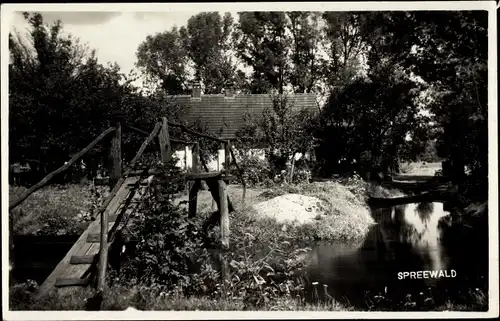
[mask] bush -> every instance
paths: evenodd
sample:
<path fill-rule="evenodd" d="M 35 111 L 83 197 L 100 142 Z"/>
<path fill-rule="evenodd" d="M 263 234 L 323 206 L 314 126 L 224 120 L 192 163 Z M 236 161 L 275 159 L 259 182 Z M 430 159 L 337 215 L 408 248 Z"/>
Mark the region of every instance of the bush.
<path fill-rule="evenodd" d="M 196 219 L 190 219 L 185 208 L 173 205 L 173 195 L 183 190 L 185 181 L 180 178 L 177 182 L 170 177 L 179 171 L 170 164 L 167 169 L 169 178 L 167 183 L 166 178 L 158 177 L 152 182 L 152 186 L 144 198 L 139 211 L 131 220 L 131 227 L 127 228 L 138 237 L 139 241 L 134 252 L 135 256 L 126 259 L 118 277 L 118 283 L 130 285 L 145 285 L 158 290 L 169 289 L 169 291 L 177 291 L 180 286 L 185 293 L 198 293 L 202 285 L 199 281 L 207 276 L 202 273 L 203 277 L 198 278 L 195 274 L 191 275 L 194 267 L 199 266 L 206 269 L 210 274 L 209 268 L 203 265 L 208 261 L 208 253 L 203 249 L 204 239 L 201 226 Z M 141 271 L 139 275 L 136 271 Z"/>
<path fill-rule="evenodd" d="M 256 156 L 247 156 L 242 159 L 239 163 L 240 167 L 245 174 L 246 184 L 249 186 L 255 186 L 264 185 L 268 184 L 268 180 L 271 179 L 271 170 L 268 162 L 259 158 Z"/>
<path fill-rule="evenodd" d="M 257 220 L 245 210 L 230 215 L 239 217 L 231 220 L 231 250 L 223 256 L 229 267 L 228 281 L 222 284 L 219 271 L 220 260 L 207 250 L 207 244 L 217 244 L 219 239 L 218 227 L 208 231 L 204 231 L 201 216 L 190 220 L 185 209 L 173 205 L 172 196 L 183 187 L 181 183 L 177 185 L 170 179 L 168 184 L 158 177 L 140 208 L 139 213 L 132 218 L 130 232 L 136 235 L 139 240 L 133 255 L 125 259 L 118 275 L 111 271 L 109 278 L 113 287 L 132 286 L 146 287 L 157 296 L 182 297 L 198 296 L 215 299 L 224 302 L 230 300 L 241 306 L 256 308 L 262 308 L 282 297 L 293 299 L 303 288 L 295 274 L 301 270 L 300 254 L 308 250 L 299 248 L 278 223 L 272 220 Z M 219 253 L 219 249 L 215 248 L 212 252 Z"/>

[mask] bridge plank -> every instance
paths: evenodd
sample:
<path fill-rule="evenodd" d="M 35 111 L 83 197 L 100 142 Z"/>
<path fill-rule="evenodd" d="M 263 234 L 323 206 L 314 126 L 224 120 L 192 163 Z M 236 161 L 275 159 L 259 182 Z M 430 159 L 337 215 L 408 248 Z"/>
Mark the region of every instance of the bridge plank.
<path fill-rule="evenodd" d="M 86 253 L 92 248 L 92 244 L 87 243 L 87 238 L 90 231 L 94 229 L 96 225 L 100 226 L 100 214 L 96 218 L 82 234 L 65 256 L 51 273 L 40 287 L 36 295 L 38 298 L 54 290 L 57 279 L 63 276 L 69 278 L 70 276 L 76 276 L 76 278 L 80 278 L 90 266 L 86 264 L 76 265 L 71 265 L 70 262 L 72 256 L 77 255 L 81 255 L 94 254 L 92 253 Z M 109 213 L 115 213 L 119 204 L 127 197 L 129 190 L 127 184 L 133 183 L 140 179 L 137 177 L 128 177 L 124 182 L 116 195 L 107 206 L 106 210 Z M 68 289 L 74 289 L 74 287 L 69 287 Z"/>
<path fill-rule="evenodd" d="M 92 228 L 88 227 L 89 233 L 93 230 L 99 229 L 98 240 L 96 243 L 89 243 L 79 251 L 77 252 L 76 256 L 95 256 L 99 254 L 100 248 L 100 224 L 95 224 Z M 70 266 L 66 272 L 62 275 L 66 278 L 80 278 L 91 266 L 92 261 L 87 264 L 81 264 Z M 122 202 L 118 202 L 114 199 L 110 202 L 110 206 L 117 207 L 113 215 L 116 215 L 122 207 Z M 120 188 L 119 194 L 125 196 L 120 196 L 125 200 L 128 196 L 130 191 L 127 189 L 120 194 L 122 188 Z M 109 221 L 108 226 L 108 233 L 115 223 Z M 92 234 L 88 234 L 87 240 L 92 235 Z M 99 223 L 100 223 L 100 216 L 99 218 Z"/>
<path fill-rule="evenodd" d="M 86 255 L 82 256 L 72 256 L 70 260 L 70 264 L 76 265 L 81 264 L 91 264 L 93 261 L 95 257 L 95 255 Z"/>
<path fill-rule="evenodd" d="M 78 275 L 78 279 L 80 277 L 79 272 L 82 268 L 81 266 L 76 266 L 70 263 L 66 270 L 63 271 L 59 276 L 59 278 L 74 278 L 75 275 Z M 90 249 L 90 244 L 86 244 L 80 249 L 80 253 L 84 253 Z M 70 260 L 71 262 L 71 257 Z"/>
<path fill-rule="evenodd" d="M 80 279 L 82 278 L 57 278 L 56 282 L 55 283 L 55 287 L 72 286 L 84 286 L 89 284 L 90 283 L 90 279 L 88 278 Z"/>

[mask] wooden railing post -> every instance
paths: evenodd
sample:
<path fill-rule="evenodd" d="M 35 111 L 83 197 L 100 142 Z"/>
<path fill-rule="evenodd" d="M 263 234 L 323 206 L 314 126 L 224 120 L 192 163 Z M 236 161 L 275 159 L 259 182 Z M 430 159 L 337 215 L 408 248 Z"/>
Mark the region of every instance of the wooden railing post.
<path fill-rule="evenodd" d="M 229 226 L 229 220 L 228 199 L 227 186 L 223 180 L 219 179 L 218 184 L 219 189 L 220 205 L 220 220 L 221 242 L 223 248 L 228 249 L 229 247 L 229 235 L 230 231 Z"/>
<path fill-rule="evenodd" d="M 225 168 L 226 175 L 230 175 L 229 171 L 231 162 L 230 148 L 230 144 L 229 140 L 224 143 L 225 162 Z M 229 180 L 225 180 L 225 184 L 227 185 L 229 184 Z"/>
<path fill-rule="evenodd" d="M 248 177 L 247 173 L 243 171 L 239 165 L 238 166 L 237 160 L 232 147 L 229 150 L 233 161 L 235 166 L 240 178 L 243 189 L 242 202 L 242 208 L 246 207 L 245 206 L 246 194 L 246 182 Z"/>
<path fill-rule="evenodd" d="M 193 218 L 196 216 L 197 204 L 197 196 L 201 183 L 201 179 L 195 179 L 194 182 L 190 182 L 189 191 L 189 217 Z M 192 150 L 192 167 L 191 169 L 192 173 L 198 173 L 199 163 L 199 142 L 194 142 Z"/>
<path fill-rule="evenodd" d="M 219 255 L 221 266 L 221 275 L 223 284 L 225 285 L 225 281 L 228 277 L 228 269 L 227 262 L 224 257 L 224 253 L 229 249 L 229 237 L 230 233 L 229 218 L 228 201 L 227 186 L 223 180 L 219 178 L 218 183 L 219 201 L 220 221 L 220 225 L 221 241 L 222 251 Z"/>
<path fill-rule="evenodd" d="M 115 133 L 111 141 L 110 155 L 111 161 L 111 167 L 110 171 L 109 180 L 111 190 L 120 178 L 122 174 L 122 148 L 121 144 L 122 138 L 122 133 L 121 124 L 117 122 L 116 126 Z"/>
<path fill-rule="evenodd" d="M 162 117 L 161 120 L 162 126 L 160 132 L 158 136 L 160 148 L 161 155 L 161 159 L 164 165 L 170 161 L 171 151 L 171 147 L 168 128 L 168 122 L 166 117 Z"/>
<path fill-rule="evenodd" d="M 108 211 L 104 210 L 101 214 L 101 222 L 100 241 L 99 264 L 98 268 L 97 291 L 104 291 L 106 271 L 108 259 Z"/>
<path fill-rule="evenodd" d="M 192 151 L 192 172 L 194 173 L 198 173 L 199 171 L 199 161 L 200 153 L 199 144 L 200 143 L 196 142 L 193 144 Z"/>

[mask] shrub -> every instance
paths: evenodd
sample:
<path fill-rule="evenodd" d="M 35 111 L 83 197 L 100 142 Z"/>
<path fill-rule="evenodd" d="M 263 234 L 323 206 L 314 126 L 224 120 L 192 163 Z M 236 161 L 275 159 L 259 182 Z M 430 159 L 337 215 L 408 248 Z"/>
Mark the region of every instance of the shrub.
<path fill-rule="evenodd" d="M 136 247 L 135 256 L 127 258 L 120 270 L 119 282 L 131 285 L 146 285 L 154 289 L 169 289 L 173 291 L 180 287 L 189 292 L 197 292 L 201 285 L 195 275 L 189 276 L 195 266 L 203 266 L 207 261 L 208 253 L 202 249 L 204 241 L 201 225 L 196 219 L 189 218 L 186 209 L 179 206 L 174 206 L 172 201 L 173 195 L 177 193 L 183 189 L 184 183 L 182 179 L 175 181 L 170 177 L 179 170 L 170 164 L 167 169 L 169 173 L 168 183 L 163 177 L 155 178 L 137 213 L 131 220 L 130 232 L 136 235 L 140 241 Z M 139 275 L 136 271 L 141 271 Z"/>
<path fill-rule="evenodd" d="M 278 298 L 288 297 L 291 301 L 303 288 L 295 274 L 301 271 L 300 254 L 308 250 L 299 248 L 276 221 L 256 219 L 243 208 L 239 213 L 234 212 L 230 215 L 239 217 L 231 220 L 231 250 L 224 255 L 224 261 L 228 263 L 228 278 L 226 283 L 221 282 L 219 270 L 221 261 L 207 250 L 207 244 L 217 244 L 219 239 L 218 227 L 208 231 L 203 230 L 202 217 L 190 219 L 184 207 L 173 206 L 172 197 L 182 186 L 182 182 L 177 183 L 170 178 L 168 184 L 159 178 L 153 184 L 137 214 L 132 218 L 130 232 L 137 236 L 139 240 L 134 255 L 125 259 L 118 275 L 111 271 L 109 278 L 113 287 L 124 285 L 146 287 L 157 297 L 164 295 L 171 297 L 191 296 L 196 295 L 223 301 L 229 299 L 241 306 L 252 307 L 264 307 Z M 219 253 L 217 246 L 212 252 Z"/>
<path fill-rule="evenodd" d="M 252 186 L 265 185 L 267 181 L 271 178 L 271 170 L 268 162 L 259 158 L 256 156 L 248 156 L 239 161 L 239 165 L 242 170 L 245 174 L 246 178 L 245 177 L 247 186 Z"/>

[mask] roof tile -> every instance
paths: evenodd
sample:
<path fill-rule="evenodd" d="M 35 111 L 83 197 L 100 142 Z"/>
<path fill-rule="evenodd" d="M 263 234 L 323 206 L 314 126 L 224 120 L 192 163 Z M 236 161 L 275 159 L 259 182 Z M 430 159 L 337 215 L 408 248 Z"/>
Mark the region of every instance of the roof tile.
<path fill-rule="evenodd" d="M 247 113 L 254 116 L 259 116 L 266 107 L 272 108 L 272 100 L 269 94 L 257 94 L 237 95 L 233 98 L 229 99 L 222 94 L 216 95 L 202 95 L 201 100 L 191 100 L 191 95 L 186 95 L 170 96 L 172 103 L 182 106 L 181 118 L 191 122 L 197 121 L 198 119 L 205 123 L 211 132 L 218 132 L 222 129 L 221 139 L 233 139 L 237 130 L 242 127 L 245 123 L 244 115 Z M 288 97 L 293 103 L 293 109 L 298 110 L 307 109 L 313 111 L 317 110 L 316 96 L 312 93 L 298 93 Z"/>

